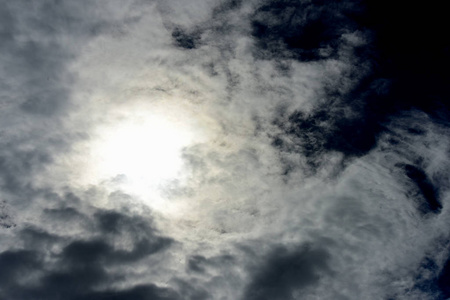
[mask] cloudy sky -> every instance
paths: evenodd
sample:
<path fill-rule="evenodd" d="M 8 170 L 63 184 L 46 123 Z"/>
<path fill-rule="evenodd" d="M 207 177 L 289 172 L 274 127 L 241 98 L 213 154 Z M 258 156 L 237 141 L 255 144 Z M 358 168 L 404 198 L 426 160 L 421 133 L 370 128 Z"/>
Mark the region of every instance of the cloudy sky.
<path fill-rule="evenodd" d="M 0 1 L 0 300 L 102 300 L 169 300 L 414 299 L 446 299 L 450 297 L 450 135 L 449 86 L 450 50 L 444 5 L 432 0 L 415 6 L 411 2 L 395 9 L 389 1 L 239 0 L 166 0 L 32 1 Z"/>

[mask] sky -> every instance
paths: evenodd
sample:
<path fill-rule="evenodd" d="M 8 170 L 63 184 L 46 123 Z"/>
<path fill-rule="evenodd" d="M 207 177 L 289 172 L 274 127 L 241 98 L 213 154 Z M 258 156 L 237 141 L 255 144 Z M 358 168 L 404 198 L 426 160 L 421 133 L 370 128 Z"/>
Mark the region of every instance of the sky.
<path fill-rule="evenodd" d="M 0 1 L 0 300 L 126 300 L 235 300 L 354 299 L 417 300 L 450 299 L 450 118 L 449 89 L 450 49 L 445 5 L 433 0 L 418 4 L 368 0 L 317 1 L 309 0 L 164 0 L 33 1 Z"/>

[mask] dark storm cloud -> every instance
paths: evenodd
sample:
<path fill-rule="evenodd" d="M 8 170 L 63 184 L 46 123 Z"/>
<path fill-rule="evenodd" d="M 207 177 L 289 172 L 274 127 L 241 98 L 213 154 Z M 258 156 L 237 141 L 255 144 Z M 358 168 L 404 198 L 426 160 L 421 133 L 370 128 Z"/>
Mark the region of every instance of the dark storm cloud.
<path fill-rule="evenodd" d="M 61 225 L 67 221 L 67 215 L 71 218 L 77 215 L 81 215 L 94 236 L 88 237 L 90 233 L 84 232 L 85 237 L 72 237 L 54 234 L 38 228 L 28 228 L 21 231 L 20 235 L 27 249 L 12 249 L 0 253 L 0 266 L 2 273 L 0 294 L 3 299 L 130 299 L 180 299 L 176 292 L 167 288 L 161 288 L 153 284 L 138 285 L 123 289 L 109 288 L 113 284 L 127 279 L 124 274 L 114 274 L 106 269 L 116 266 L 127 268 L 150 256 L 166 251 L 170 246 L 173 240 L 159 235 L 148 220 L 118 212 L 99 210 L 91 217 L 85 215 L 73 208 L 68 207 L 47 212 Z M 118 242 L 126 238 L 131 239 L 131 248 L 119 249 L 110 242 Z M 61 247 L 61 251 L 50 250 Z M 98 288 L 106 284 L 107 288 Z"/>
<path fill-rule="evenodd" d="M 328 266 L 329 255 L 327 251 L 323 249 L 317 249 L 309 245 L 303 245 L 294 250 L 287 249 L 283 246 L 276 247 L 268 256 L 263 264 L 252 274 L 252 278 L 243 298 L 250 300 L 254 299 L 263 300 L 265 299 L 282 300 L 296 299 L 295 293 L 301 294 L 303 289 L 314 286 L 319 283 L 321 277 L 326 276 L 329 271 Z"/>

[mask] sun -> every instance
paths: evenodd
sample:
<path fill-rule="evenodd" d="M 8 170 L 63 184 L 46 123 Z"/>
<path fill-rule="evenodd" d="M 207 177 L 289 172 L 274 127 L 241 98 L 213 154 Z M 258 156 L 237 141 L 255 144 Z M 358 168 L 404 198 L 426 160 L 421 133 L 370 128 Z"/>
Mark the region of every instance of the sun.
<path fill-rule="evenodd" d="M 122 174 L 134 181 L 138 181 L 151 186 L 159 183 L 164 180 L 176 176 L 181 169 L 182 165 L 181 151 L 192 139 L 190 133 L 182 128 L 176 126 L 160 116 L 149 115 L 145 120 L 133 121 L 135 120 L 128 120 L 110 128 L 106 131 L 102 137 L 102 143 L 97 150 L 102 153 L 97 167 L 106 174 Z"/>
<path fill-rule="evenodd" d="M 120 178 L 120 189 L 139 198 L 153 208 L 161 210 L 163 205 L 167 209 L 168 204 L 159 193 L 162 186 L 172 180 L 181 180 L 187 176 L 187 172 L 183 158 L 183 149 L 200 141 L 202 136 L 192 120 L 182 111 L 173 110 L 131 109 L 116 116 L 109 117 L 110 121 L 96 128 L 95 140 L 91 145 L 91 164 L 90 171 L 92 179 L 97 181 Z"/>

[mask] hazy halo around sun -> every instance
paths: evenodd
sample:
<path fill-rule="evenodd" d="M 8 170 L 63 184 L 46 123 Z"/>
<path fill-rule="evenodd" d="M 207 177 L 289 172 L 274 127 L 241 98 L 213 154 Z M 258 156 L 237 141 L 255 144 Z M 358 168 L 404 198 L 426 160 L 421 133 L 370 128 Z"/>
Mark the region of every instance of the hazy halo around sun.
<path fill-rule="evenodd" d="M 188 177 L 189 172 L 185 167 L 182 155 L 184 147 L 205 141 L 204 126 L 199 125 L 199 119 L 195 118 L 193 113 L 180 106 L 166 105 L 138 105 L 134 107 L 128 107 L 124 110 L 115 110 L 107 117 L 107 121 L 97 126 L 94 131 L 94 138 L 89 145 L 90 151 L 89 159 L 86 170 L 92 183 L 99 182 L 113 178 L 120 178 L 118 188 L 140 199 L 146 204 L 152 208 L 160 211 L 173 209 L 160 193 L 160 187 L 172 180 L 182 180 Z"/>

